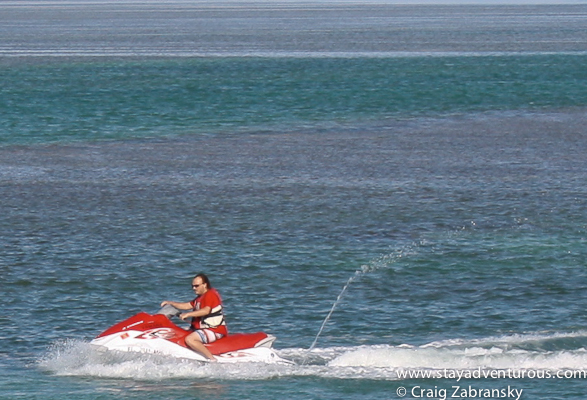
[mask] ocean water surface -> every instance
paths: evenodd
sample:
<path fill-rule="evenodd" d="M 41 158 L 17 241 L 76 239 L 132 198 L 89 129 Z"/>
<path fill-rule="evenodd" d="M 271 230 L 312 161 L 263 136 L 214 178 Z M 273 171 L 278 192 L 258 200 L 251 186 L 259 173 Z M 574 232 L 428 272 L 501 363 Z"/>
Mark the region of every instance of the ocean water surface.
<path fill-rule="evenodd" d="M 451 398 L 458 386 L 470 398 L 583 399 L 587 388 L 587 296 L 587 160 L 586 5 L 451 6 L 335 3 L 193 3 L 176 0 L 168 2 L 7 2 L 0 5 L 0 270 L 0 285 L 5 303 L 0 314 L 0 399 L 232 399 Z M 155 312 L 163 299 L 191 300 L 190 277 L 203 270 L 222 294 L 231 332 L 266 331 L 278 337 L 274 348 L 294 365 L 256 364 L 213 365 L 144 354 L 101 353 L 90 347 L 90 340 L 109 326 L 139 311 Z"/>

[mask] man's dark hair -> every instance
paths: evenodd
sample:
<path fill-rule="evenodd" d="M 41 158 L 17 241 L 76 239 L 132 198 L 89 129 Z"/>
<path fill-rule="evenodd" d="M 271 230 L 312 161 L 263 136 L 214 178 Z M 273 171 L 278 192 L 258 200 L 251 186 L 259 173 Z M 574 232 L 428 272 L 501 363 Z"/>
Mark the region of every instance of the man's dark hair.
<path fill-rule="evenodd" d="M 207 289 L 211 289 L 212 287 L 209 279 L 206 274 L 202 273 L 198 273 L 194 278 L 194 279 L 199 278 L 201 278 L 204 284 L 205 283 L 207 287 Z"/>

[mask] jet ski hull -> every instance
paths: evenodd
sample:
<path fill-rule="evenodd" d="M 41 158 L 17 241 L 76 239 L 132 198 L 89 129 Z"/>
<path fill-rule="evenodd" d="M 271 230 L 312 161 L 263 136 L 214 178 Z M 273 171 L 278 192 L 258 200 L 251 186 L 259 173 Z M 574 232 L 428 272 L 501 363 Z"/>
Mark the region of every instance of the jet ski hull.
<path fill-rule="evenodd" d="M 208 361 L 204 356 L 186 347 L 185 338 L 191 332 L 174 324 L 167 316 L 159 314 L 151 315 L 147 313 L 141 312 L 109 328 L 96 337 L 91 344 L 107 350 L 127 352 L 135 352 L 157 354 L 200 361 Z M 242 362 L 290 363 L 279 357 L 271 347 L 275 340 L 274 336 L 261 332 L 247 334 L 241 333 L 228 335 L 211 344 L 206 345 L 219 362 L 233 363 Z"/>

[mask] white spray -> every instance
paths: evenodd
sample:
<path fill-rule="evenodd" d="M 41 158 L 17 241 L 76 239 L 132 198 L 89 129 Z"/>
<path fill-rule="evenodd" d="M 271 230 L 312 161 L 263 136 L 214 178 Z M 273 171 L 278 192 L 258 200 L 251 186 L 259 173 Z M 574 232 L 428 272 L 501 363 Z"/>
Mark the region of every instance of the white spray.
<path fill-rule="evenodd" d="M 382 256 L 375 259 L 365 265 L 362 265 L 360 269 L 355 271 L 355 272 L 348 280 L 342 289 L 337 298 L 323 322 L 312 344 L 309 349 L 309 351 L 313 350 L 316 345 L 319 338 L 335 309 L 342 299 L 348 287 L 357 279 L 366 273 L 372 272 L 395 263 L 407 254 L 411 253 L 414 248 L 421 246 L 424 243 L 422 242 L 413 243 L 402 248 L 397 252 Z"/>

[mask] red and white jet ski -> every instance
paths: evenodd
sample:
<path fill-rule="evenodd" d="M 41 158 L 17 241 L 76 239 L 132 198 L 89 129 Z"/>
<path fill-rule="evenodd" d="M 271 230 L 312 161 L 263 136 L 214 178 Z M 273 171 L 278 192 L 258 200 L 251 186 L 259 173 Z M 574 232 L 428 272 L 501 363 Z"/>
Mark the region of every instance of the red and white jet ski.
<path fill-rule="evenodd" d="M 90 342 L 90 344 L 115 351 L 150 353 L 200 361 L 208 361 L 205 357 L 187 347 L 185 343 L 185 337 L 191 332 L 178 326 L 171 321 L 169 317 L 179 315 L 180 311 L 171 306 L 167 305 L 154 315 L 142 312 L 116 324 L 103 332 Z M 271 347 L 276 338 L 263 332 L 247 334 L 241 333 L 228 335 L 211 344 L 206 345 L 219 362 L 224 363 L 249 362 L 279 363 L 292 363 L 278 356 Z"/>

